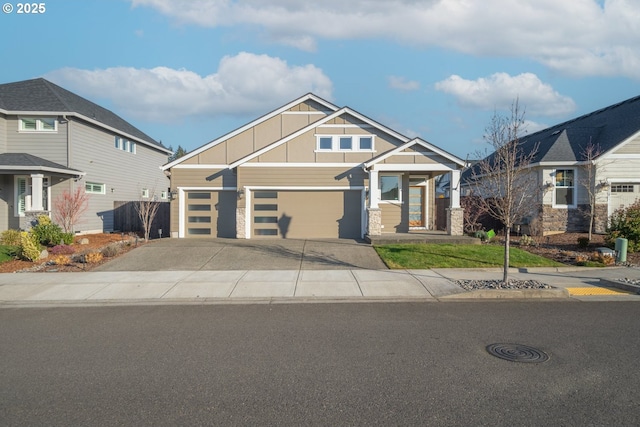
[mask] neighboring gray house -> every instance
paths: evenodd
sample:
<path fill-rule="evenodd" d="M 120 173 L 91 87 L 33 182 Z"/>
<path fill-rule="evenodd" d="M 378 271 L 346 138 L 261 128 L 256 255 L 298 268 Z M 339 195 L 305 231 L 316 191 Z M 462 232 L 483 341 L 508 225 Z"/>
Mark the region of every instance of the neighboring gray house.
<path fill-rule="evenodd" d="M 537 221 L 539 233 L 550 234 L 565 232 L 588 232 L 588 217 L 583 213 L 589 210 L 588 188 L 596 195 L 594 232 L 604 232 L 610 215 L 618 208 L 628 206 L 640 198 L 640 97 L 635 97 L 520 138 L 522 150 L 528 153 L 538 148 L 532 163 L 532 179 L 536 180 L 542 190 L 540 199 L 525 222 Z M 585 150 L 591 144 L 600 153 L 590 163 L 585 157 Z M 462 176 L 463 188 L 471 175 L 468 169 Z M 589 164 L 593 172 L 591 181 L 587 180 Z"/>
<path fill-rule="evenodd" d="M 171 151 L 112 112 L 93 103 L 42 78 L 0 85 L 0 230 L 24 228 L 32 217 L 40 213 L 51 213 L 56 198 L 65 190 L 72 192 L 79 186 L 89 194 L 89 208 L 76 228 L 76 232 L 113 232 L 113 217 L 114 201 L 132 201 L 147 197 L 167 198 L 168 180 L 160 168 Z"/>

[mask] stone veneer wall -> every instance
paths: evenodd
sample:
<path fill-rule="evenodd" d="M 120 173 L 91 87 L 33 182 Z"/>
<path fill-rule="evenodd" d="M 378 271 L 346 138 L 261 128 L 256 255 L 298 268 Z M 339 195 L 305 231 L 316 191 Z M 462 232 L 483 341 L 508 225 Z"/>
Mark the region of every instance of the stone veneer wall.
<path fill-rule="evenodd" d="M 236 212 L 236 238 L 241 239 L 246 239 L 246 227 L 245 229 L 246 221 L 245 223 L 246 215 L 246 207 L 237 207 Z"/>
<path fill-rule="evenodd" d="M 544 233 L 557 232 L 588 232 L 589 222 L 589 217 L 584 213 L 589 211 L 589 204 L 583 204 L 574 209 L 559 209 L 546 205 L 543 207 L 542 220 Z M 604 233 L 606 229 L 608 217 L 608 210 L 606 204 L 598 204 L 595 209 L 594 232 L 599 233 Z"/>
<path fill-rule="evenodd" d="M 454 236 L 460 236 L 464 235 L 464 208 L 447 208 L 447 234 Z"/>
<path fill-rule="evenodd" d="M 377 208 L 367 208 L 368 216 L 368 223 L 367 232 L 369 236 L 380 236 L 382 233 L 382 218 L 381 209 Z"/>

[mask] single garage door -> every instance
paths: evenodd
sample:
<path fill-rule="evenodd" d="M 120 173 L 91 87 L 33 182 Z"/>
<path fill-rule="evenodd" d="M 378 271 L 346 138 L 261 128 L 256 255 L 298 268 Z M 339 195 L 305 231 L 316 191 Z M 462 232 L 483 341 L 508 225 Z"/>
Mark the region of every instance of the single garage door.
<path fill-rule="evenodd" d="M 610 189 L 609 212 L 609 216 L 616 210 L 620 208 L 625 208 L 631 205 L 640 198 L 640 184 L 634 183 L 616 183 L 611 185 Z"/>
<path fill-rule="evenodd" d="M 236 238 L 236 227 L 235 223 L 236 211 L 236 191 L 185 191 L 185 197 L 186 198 L 184 219 L 185 223 L 185 236 L 190 238 L 199 237 L 219 237 Z"/>
<path fill-rule="evenodd" d="M 361 238 L 362 204 L 360 190 L 304 191 L 254 191 L 252 201 L 252 237 L 305 238 Z"/>

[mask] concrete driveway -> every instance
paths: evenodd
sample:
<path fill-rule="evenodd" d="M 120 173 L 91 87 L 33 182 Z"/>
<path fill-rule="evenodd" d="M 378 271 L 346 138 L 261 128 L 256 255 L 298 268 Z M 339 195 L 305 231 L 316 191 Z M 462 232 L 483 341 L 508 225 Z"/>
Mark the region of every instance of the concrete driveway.
<path fill-rule="evenodd" d="M 171 239 L 167 238 L 150 242 L 98 267 L 93 271 L 160 271 L 183 270 L 281 270 L 366 269 L 378 270 L 387 268 L 370 245 L 353 240 L 345 239 L 317 240 L 301 240 L 293 239 L 271 240 L 203 239 Z"/>

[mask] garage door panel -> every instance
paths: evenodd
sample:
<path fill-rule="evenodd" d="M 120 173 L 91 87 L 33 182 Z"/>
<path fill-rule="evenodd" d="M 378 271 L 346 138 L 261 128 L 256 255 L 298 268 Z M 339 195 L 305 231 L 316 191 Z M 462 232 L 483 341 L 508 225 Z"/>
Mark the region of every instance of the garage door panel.
<path fill-rule="evenodd" d="M 223 191 L 185 191 L 186 202 L 185 223 L 186 221 L 185 232 L 186 237 L 235 237 L 236 232 L 235 221 L 235 214 L 236 208 L 235 204 L 236 198 L 235 192 Z"/>
<path fill-rule="evenodd" d="M 266 192 L 261 192 L 254 202 L 253 207 L 253 237 L 307 238 L 361 238 L 361 191 L 351 191 L 279 191 L 275 194 L 271 193 L 271 199 L 266 198 Z"/>

